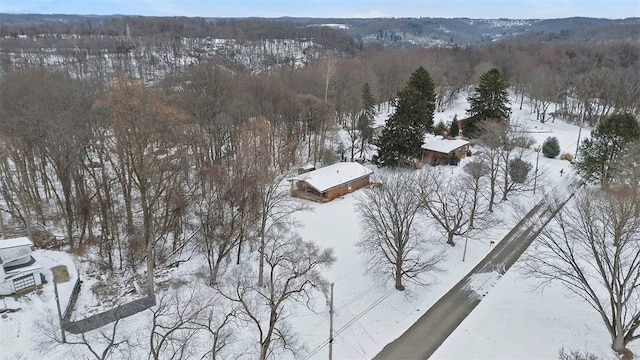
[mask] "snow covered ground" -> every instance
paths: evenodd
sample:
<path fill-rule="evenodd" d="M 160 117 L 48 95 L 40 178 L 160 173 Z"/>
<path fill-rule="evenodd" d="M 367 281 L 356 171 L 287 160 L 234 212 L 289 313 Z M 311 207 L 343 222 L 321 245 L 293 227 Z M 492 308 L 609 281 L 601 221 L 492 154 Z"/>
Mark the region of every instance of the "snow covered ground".
<path fill-rule="evenodd" d="M 69 281 L 58 284 L 58 289 L 61 307 L 63 312 L 66 307 L 77 279 L 77 271 L 72 256 L 63 252 L 55 251 L 36 250 L 32 255 L 43 268 L 47 283 L 40 288 L 16 298 L 12 297 L 3 297 L 0 303 L 0 308 L 21 309 L 16 312 L 0 315 L 0 359 L 36 359 L 42 356 L 36 352 L 38 338 L 37 334 L 39 326 L 44 326 L 49 322 L 58 323 L 58 315 L 56 306 L 52 272 L 48 270 L 55 266 L 65 265 L 69 274 Z"/>
<path fill-rule="evenodd" d="M 424 237 L 436 239 L 446 255 L 442 272 L 433 275 L 431 285 L 426 287 L 408 286 L 404 293 L 396 291 L 388 279 L 376 279 L 367 274 L 356 244 L 362 235 L 356 207 L 358 191 L 325 204 L 311 204 L 312 211 L 295 214 L 301 225 L 298 231 L 303 239 L 334 250 L 337 261 L 324 275 L 334 286 L 335 303 L 333 359 L 369 359 L 376 355 L 385 345 L 399 336 L 489 252 L 492 241 L 499 241 L 519 219 L 520 210 L 534 203 L 537 198 L 562 190 L 571 179 L 569 162 L 539 156 L 539 169 L 547 173 L 547 181 L 542 182 L 536 195 L 529 193 L 513 197 L 508 201 L 497 206 L 496 213 L 504 217 L 497 226 L 469 239 L 465 262 L 462 262 L 465 239 L 456 239 L 458 246 L 449 247 L 440 233 L 426 223 L 419 223 Z M 557 358 L 559 350 L 586 350 L 606 358 L 616 357 L 609 347 L 610 340 L 598 315 L 581 300 L 570 296 L 567 290 L 557 284 L 536 290 L 536 282 L 519 273 L 517 264 L 501 278 L 492 273 L 474 280 L 468 285 L 485 296 L 480 304 L 432 357 L 439 359 L 542 359 Z M 25 310 L 0 319 L 0 359 L 36 359 L 42 356 L 38 351 L 34 328 L 35 320 L 47 314 L 56 314 L 50 282 L 39 292 L 18 300 L 5 299 L 6 307 L 20 307 Z M 306 346 L 306 352 L 295 356 L 285 352 L 278 359 L 326 359 L 328 355 L 329 315 L 328 299 L 318 299 L 313 310 L 298 308 L 288 320 Z M 527 107 L 521 111 L 514 106 L 513 120 L 532 134 L 539 146 L 549 136 L 557 136 L 563 152 L 575 153 L 578 128 L 559 120 L 541 125 Z M 442 119 L 448 125 L 456 114 L 462 118 L 468 105 L 461 99 L 454 107 L 436 115 L 435 123 Z M 150 318 L 146 312 L 124 319 L 125 329 L 134 332 Z M 193 266 L 187 265 L 176 270 L 183 276 L 196 276 Z M 443 168 L 453 176 L 463 168 L 459 166 Z M 65 255 L 60 255 L 54 262 L 74 263 Z M 49 358 L 64 359 L 64 352 L 48 353 Z M 532 149 L 526 156 L 535 164 L 537 154 Z M 79 307 L 87 306 L 91 299 L 81 297 Z M 636 354 L 640 353 L 640 343 L 630 347 Z M 389 114 L 385 113 L 378 116 L 378 123 Z M 583 128 L 582 137 L 588 136 L 588 130 Z M 429 171 L 432 167 L 425 167 L 422 171 Z M 371 167 L 376 173 L 382 170 Z"/>

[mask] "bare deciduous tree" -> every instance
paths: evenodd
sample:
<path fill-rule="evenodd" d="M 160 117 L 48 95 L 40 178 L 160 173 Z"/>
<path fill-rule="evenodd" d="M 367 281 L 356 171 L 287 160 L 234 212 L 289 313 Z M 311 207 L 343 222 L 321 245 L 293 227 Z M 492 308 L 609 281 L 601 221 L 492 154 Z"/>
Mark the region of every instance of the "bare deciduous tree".
<path fill-rule="evenodd" d="M 640 189 L 627 187 L 607 190 L 586 190 L 564 208 L 542 234 L 527 258 L 527 269 L 546 283 L 556 281 L 561 283 L 595 309 L 603 321 L 611 337 L 613 350 L 622 354 L 629 343 L 640 338 L 637 332 L 640 326 Z"/>
<path fill-rule="evenodd" d="M 469 230 L 470 214 L 469 204 L 473 202 L 473 192 L 471 188 L 463 186 L 455 179 L 443 177 L 439 171 L 435 170 L 426 173 L 421 182 L 423 184 L 420 188 L 420 205 L 438 225 L 447 238 L 447 244 L 455 247 L 454 236 L 464 235 Z"/>
<path fill-rule="evenodd" d="M 496 198 L 499 184 L 498 180 L 501 161 L 500 153 L 502 144 L 502 135 L 506 130 L 503 125 L 496 123 L 489 123 L 484 125 L 485 133 L 480 137 L 480 142 L 482 149 L 480 156 L 487 165 L 488 169 L 489 189 L 488 202 L 489 206 L 488 211 L 493 213 L 493 207 L 496 202 Z"/>
<path fill-rule="evenodd" d="M 421 238 L 421 234 L 416 228 L 414 222 L 419 213 L 420 201 L 418 184 L 414 176 L 407 172 L 379 175 L 381 184 L 373 186 L 363 190 L 357 204 L 363 229 L 363 236 L 357 244 L 364 255 L 367 268 L 373 273 L 381 274 L 385 276 L 391 275 L 395 282 L 395 288 L 401 291 L 405 289 L 403 279 L 418 284 L 425 284 L 422 278 L 426 273 L 437 269 L 436 265 L 442 258 L 442 254 L 434 252 L 427 246 L 428 242 Z"/>
<path fill-rule="evenodd" d="M 123 188 L 129 187 L 132 182 L 139 195 L 139 204 L 142 214 L 142 244 L 135 244 L 146 249 L 147 277 L 147 288 L 149 295 L 154 293 L 155 242 L 163 235 L 158 233 L 156 223 L 156 213 L 161 213 L 158 208 L 162 199 L 176 183 L 184 159 L 177 143 L 180 126 L 183 125 L 188 115 L 179 109 L 168 104 L 163 93 L 151 88 L 120 73 L 112 89 L 95 105 L 96 109 L 103 111 L 107 122 L 112 128 L 116 142 L 116 151 L 120 162 L 126 164 L 128 174 Z M 132 194 L 128 194 L 129 200 L 125 199 L 125 203 L 129 203 L 127 212 L 131 212 Z M 128 219 L 129 225 L 133 228 L 132 220 Z"/>
<path fill-rule="evenodd" d="M 524 152 L 534 144 L 532 137 L 509 130 L 504 133 L 499 153 L 500 163 L 499 162 L 500 173 L 499 178 L 502 182 L 502 194 L 501 201 L 506 201 L 509 194 L 515 191 L 519 191 L 529 189 L 533 179 L 531 175 L 531 164 L 521 159 Z"/>
<path fill-rule="evenodd" d="M 124 335 L 122 331 L 122 319 L 118 319 L 114 322 L 101 328 L 76 335 L 68 333 L 66 335 L 66 342 L 62 340 L 58 321 L 50 317 L 35 323 L 41 337 L 38 339 L 39 345 L 43 352 L 49 351 L 55 346 L 65 345 L 69 346 L 72 352 L 76 352 L 76 356 L 83 358 L 88 356 L 100 360 L 112 359 L 117 353 L 119 357 L 125 358 L 132 353 L 137 344 L 136 339 L 131 335 Z"/>
<path fill-rule="evenodd" d="M 480 206 L 480 195 L 486 188 L 486 178 L 489 173 L 489 167 L 482 157 L 477 157 L 464 165 L 463 170 L 465 175 L 462 180 L 464 186 L 471 190 L 471 203 L 469 213 L 469 228 L 473 228 L 476 214 L 482 212 L 479 208 Z"/>
<path fill-rule="evenodd" d="M 238 317 L 253 326 L 258 333 L 259 349 L 259 359 L 264 360 L 273 356 L 276 352 L 284 349 L 296 354 L 299 347 L 295 335 L 286 322 L 289 307 L 294 303 L 309 304 L 313 296 L 313 289 L 318 289 L 326 293 L 327 283 L 320 274 L 320 270 L 333 264 L 335 259 L 330 249 L 322 249 L 313 243 L 304 241 L 288 228 L 282 228 L 280 233 L 274 239 L 266 244 L 265 251 L 266 277 L 264 287 L 257 286 L 255 274 L 249 269 L 237 269 L 236 275 L 228 285 L 218 287 L 223 296 L 239 305 Z"/>
<path fill-rule="evenodd" d="M 184 291 L 176 290 L 164 293 L 160 296 L 157 305 L 151 309 L 152 315 L 151 327 L 149 335 L 149 357 L 155 360 L 162 359 L 183 359 L 194 355 L 193 350 L 190 345 L 199 329 L 197 320 L 208 304 L 204 297 L 197 293 L 193 287 Z"/>
<path fill-rule="evenodd" d="M 249 227 L 254 223 L 248 194 L 244 186 L 250 184 L 241 178 L 239 173 L 235 173 L 224 165 L 216 164 L 201 172 L 200 176 L 205 178 L 205 186 L 201 191 L 201 197 L 197 199 L 194 205 L 195 215 L 202 228 L 197 237 L 198 249 L 206 256 L 209 272 L 209 281 L 211 285 L 217 284 L 218 276 L 224 261 L 230 262 L 232 251 L 239 246 L 242 239 L 247 236 Z"/>
<path fill-rule="evenodd" d="M 207 332 L 210 336 L 210 341 L 206 341 L 209 345 L 209 350 L 204 353 L 201 358 L 210 358 L 213 360 L 219 358 L 227 346 L 233 343 L 236 335 L 235 329 L 232 327 L 237 316 L 237 309 L 234 308 L 227 312 L 223 311 L 219 311 L 220 303 L 214 304 L 210 304 L 205 312 L 205 316 L 198 321 L 198 325 L 202 330 Z"/>
<path fill-rule="evenodd" d="M 272 226 L 279 226 L 292 221 L 290 215 L 296 212 L 308 209 L 305 204 L 292 198 L 289 193 L 289 188 L 284 180 L 291 175 L 289 170 L 295 161 L 294 144 L 286 137 L 286 131 L 277 128 L 265 118 L 260 117 L 250 120 L 243 124 L 235 137 L 235 156 L 241 166 L 252 174 L 251 183 L 245 184 L 250 188 L 254 199 L 253 210 L 255 214 L 259 252 L 258 286 L 264 286 L 264 251 L 266 242 L 271 238 Z"/>
<path fill-rule="evenodd" d="M 533 181 L 533 176 L 529 176 L 529 171 L 523 172 L 514 172 L 513 165 L 513 160 L 520 161 L 524 152 L 534 143 L 531 138 L 516 131 L 510 130 L 508 126 L 499 122 L 487 121 L 481 125 L 484 134 L 480 137 L 481 151 L 480 157 L 484 160 L 488 167 L 489 191 L 489 211 L 493 212 L 493 205 L 499 202 L 496 199 L 500 192 L 501 197 L 500 201 L 506 201 L 510 193 L 517 190 L 530 189 L 530 185 Z M 516 177 L 512 176 L 517 173 Z"/>

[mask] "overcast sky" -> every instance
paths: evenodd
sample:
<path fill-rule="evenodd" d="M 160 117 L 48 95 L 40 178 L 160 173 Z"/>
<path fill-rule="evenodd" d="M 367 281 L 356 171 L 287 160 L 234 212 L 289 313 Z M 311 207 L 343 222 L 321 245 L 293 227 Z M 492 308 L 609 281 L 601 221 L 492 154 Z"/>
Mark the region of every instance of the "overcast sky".
<path fill-rule="evenodd" d="M 578 16 L 606 18 L 615 18 L 640 17 L 640 0 L 453 0 L 267 0 L 263 1 L 257 0 L 0 0 L 0 12 L 20 13 L 61 14 L 113 14 L 163 16 L 241 17 L 279 17 L 283 16 L 306 17 L 335 17 L 342 18 L 365 17 L 447 17 L 536 19 L 541 18 L 560 18 Z"/>

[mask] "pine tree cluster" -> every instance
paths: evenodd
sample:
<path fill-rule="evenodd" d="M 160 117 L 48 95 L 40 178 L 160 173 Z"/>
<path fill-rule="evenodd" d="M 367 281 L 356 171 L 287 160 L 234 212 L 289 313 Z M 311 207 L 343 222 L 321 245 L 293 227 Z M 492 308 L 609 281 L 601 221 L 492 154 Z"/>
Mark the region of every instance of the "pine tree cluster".
<path fill-rule="evenodd" d="M 376 160 L 379 165 L 392 167 L 401 166 L 412 166 L 420 154 L 425 134 L 432 130 L 436 98 L 434 84 L 431 76 L 423 67 L 419 67 L 411 76 L 406 87 L 400 91 L 394 103 L 395 111 L 387 120 L 386 125 L 378 142 L 378 156 Z"/>

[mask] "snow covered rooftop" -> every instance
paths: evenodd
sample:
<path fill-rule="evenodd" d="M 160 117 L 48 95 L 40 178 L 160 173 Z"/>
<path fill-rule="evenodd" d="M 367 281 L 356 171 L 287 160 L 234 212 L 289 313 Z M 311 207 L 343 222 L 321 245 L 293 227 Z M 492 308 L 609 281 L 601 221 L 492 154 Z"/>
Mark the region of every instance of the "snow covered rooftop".
<path fill-rule="evenodd" d="M 18 237 L 20 238 L 6 239 L 0 239 L 0 249 L 4 249 L 23 246 L 27 246 L 29 247 L 34 246 L 32 242 L 29 238 L 25 237 Z"/>
<path fill-rule="evenodd" d="M 4 240 L 0 240 L 0 264 L 5 263 L 24 257 L 31 255 L 31 247 L 33 244 L 29 238 L 22 237 L 18 238 Z"/>
<path fill-rule="evenodd" d="M 373 171 L 362 165 L 356 162 L 340 162 L 295 177 L 294 179 L 300 181 L 304 181 L 316 190 L 322 193 L 332 188 L 354 180 L 359 179 L 373 173 Z"/>
<path fill-rule="evenodd" d="M 422 145 L 422 149 L 427 150 L 438 152 L 447 154 L 465 145 L 469 144 L 469 141 L 461 139 L 443 139 L 441 136 L 437 137 L 425 138 L 424 144 Z"/>

